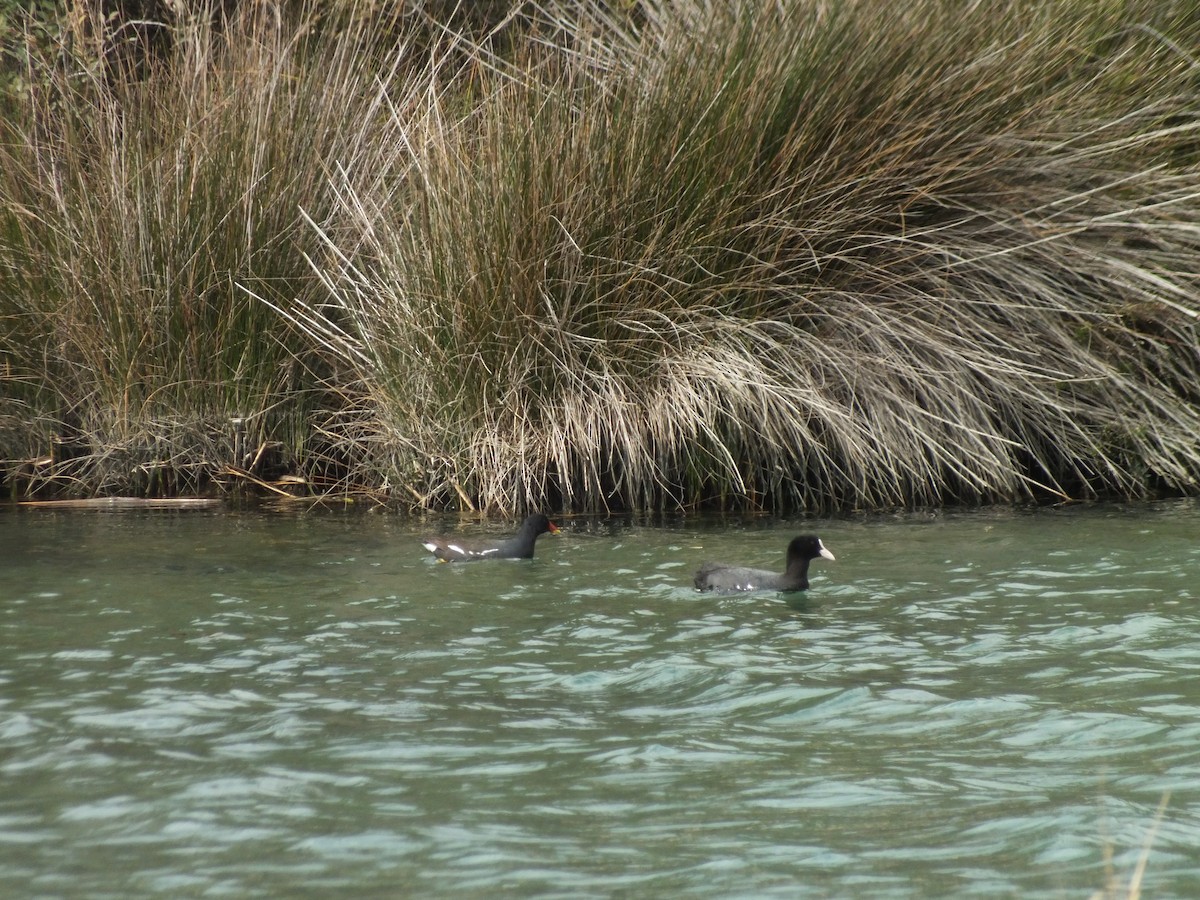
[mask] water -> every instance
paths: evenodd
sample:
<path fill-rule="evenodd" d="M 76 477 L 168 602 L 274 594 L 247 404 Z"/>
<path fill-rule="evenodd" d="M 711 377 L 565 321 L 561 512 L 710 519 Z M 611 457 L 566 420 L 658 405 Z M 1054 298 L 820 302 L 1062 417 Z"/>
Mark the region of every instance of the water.
<path fill-rule="evenodd" d="M 1149 843 L 1142 889 L 1153 897 L 1200 897 L 1200 505 L 1175 504 L 762 523 L 691 522 L 666 528 L 580 520 L 539 541 L 537 560 L 445 566 L 426 559 L 416 525 L 396 516 L 0 511 L 0 882 L 10 897 L 278 896 L 815 897 L 1085 897 L 1131 875 Z M 690 589 L 691 571 L 706 558 L 778 566 L 787 540 L 800 529 L 818 531 L 839 561 L 813 563 L 814 588 L 797 603 L 776 595 L 711 597 Z"/>

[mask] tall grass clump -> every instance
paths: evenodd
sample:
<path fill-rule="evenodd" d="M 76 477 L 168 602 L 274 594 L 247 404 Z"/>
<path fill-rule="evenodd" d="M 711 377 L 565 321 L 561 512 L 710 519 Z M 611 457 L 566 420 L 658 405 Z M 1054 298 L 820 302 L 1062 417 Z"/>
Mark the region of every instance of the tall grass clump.
<path fill-rule="evenodd" d="M 383 43 L 351 15 L 333 24 L 310 5 L 243 5 L 246 15 L 224 21 L 217 6 L 198 4 L 171 24 L 170 39 L 156 55 L 137 54 L 131 67 L 105 43 L 109 22 L 93 20 L 65 25 L 61 44 L 32 61 L 19 113 L 0 125 L 0 459 L 18 460 L 47 455 L 20 489 L 36 489 L 41 481 L 83 493 L 170 492 L 195 489 L 234 459 L 235 419 L 244 419 L 249 450 L 274 443 L 292 460 L 314 461 L 313 416 L 338 398 L 322 362 L 245 289 L 267 297 L 311 298 L 317 284 L 304 257 L 320 250 L 300 211 L 321 222 L 335 203 L 330 178 L 338 164 L 372 170 L 371 158 L 389 145 L 394 116 L 382 114 L 379 83 L 403 59 L 403 40 Z"/>
<path fill-rule="evenodd" d="M 362 402 L 335 428 L 400 489 L 426 506 L 466 502 L 497 511 L 556 504 L 572 507 L 825 509 L 1195 489 L 1200 463 L 1197 254 L 1200 249 L 1200 16 L 1195 3 L 1103 2 L 964 4 L 948 0 L 747 3 L 643 3 L 625 15 L 598 1 L 540 7 L 523 49 L 501 61 L 479 46 L 471 96 L 445 89 L 404 125 L 413 189 L 381 193 L 343 169 L 336 216 L 312 226 L 326 248 L 312 263 L 328 295 L 285 308 L 298 330 L 356 374 Z"/>

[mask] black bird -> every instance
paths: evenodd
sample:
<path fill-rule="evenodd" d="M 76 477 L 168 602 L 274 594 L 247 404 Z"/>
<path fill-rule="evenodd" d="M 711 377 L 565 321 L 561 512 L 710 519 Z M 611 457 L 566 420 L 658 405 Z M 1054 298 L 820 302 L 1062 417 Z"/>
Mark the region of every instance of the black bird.
<path fill-rule="evenodd" d="M 543 533 L 557 533 L 560 529 L 543 514 L 534 514 L 526 518 L 515 535 L 507 538 L 491 538 L 463 539 L 446 537 L 432 538 L 422 542 L 424 547 L 443 562 L 466 561 L 501 558 L 533 558 L 536 538 Z"/>
<path fill-rule="evenodd" d="M 787 568 L 783 574 L 776 574 L 771 571 L 712 563 L 704 563 L 696 572 L 695 585 L 698 590 L 723 592 L 764 590 L 773 591 L 803 591 L 809 587 L 808 572 L 810 561 L 818 557 L 834 560 L 834 556 L 823 544 L 817 536 L 804 535 L 793 538 L 787 549 Z"/>

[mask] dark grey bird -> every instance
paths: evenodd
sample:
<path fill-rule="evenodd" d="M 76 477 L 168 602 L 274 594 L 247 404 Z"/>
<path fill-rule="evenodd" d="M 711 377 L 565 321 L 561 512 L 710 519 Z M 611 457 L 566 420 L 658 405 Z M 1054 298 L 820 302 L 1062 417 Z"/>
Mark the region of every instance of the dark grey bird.
<path fill-rule="evenodd" d="M 558 533 L 558 528 L 545 514 L 533 514 L 526 518 L 515 535 L 505 538 L 483 538 L 469 539 L 445 537 L 431 538 L 422 542 L 424 547 L 442 562 L 470 561 L 488 559 L 533 558 L 536 539 L 543 533 Z"/>
<path fill-rule="evenodd" d="M 701 591 L 733 592 L 738 591 L 779 591 L 790 592 L 806 590 L 809 586 L 808 573 L 810 561 L 820 556 L 831 561 L 835 558 L 816 535 L 802 535 L 792 539 L 787 548 L 787 568 L 781 575 L 767 570 L 705 562 L 695 573 L 695 587 Z"/>

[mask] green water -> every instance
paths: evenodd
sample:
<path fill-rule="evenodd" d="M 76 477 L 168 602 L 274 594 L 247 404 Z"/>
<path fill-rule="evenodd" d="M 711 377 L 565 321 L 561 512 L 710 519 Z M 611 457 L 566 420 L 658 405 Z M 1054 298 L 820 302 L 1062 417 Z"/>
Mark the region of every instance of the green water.
<path fill-rule="evenodd" d="M 416 539 L 428 530 L 395 515 L 62 512 L 0 508 L 0 881 L 7 897 L 495 897 L 762 897 L 1090 896 L 1112 879 L 1128 879 L 1148 842 L 1143 896 L 1200 897 L 1200 505 L 1172 504 L 756 523 L 697 520 L 662 528 L 584 519 L 538 541 L 537 559 L 452 566 L 430 562 Z M 700 596 L 690 588 L 692 570 L 708 558 L 781 569 L 786 540 L 799 531 L 816 531 L 839 559 L 813 563 L 813 588 L 797 603 L 775 595 Z"/>

